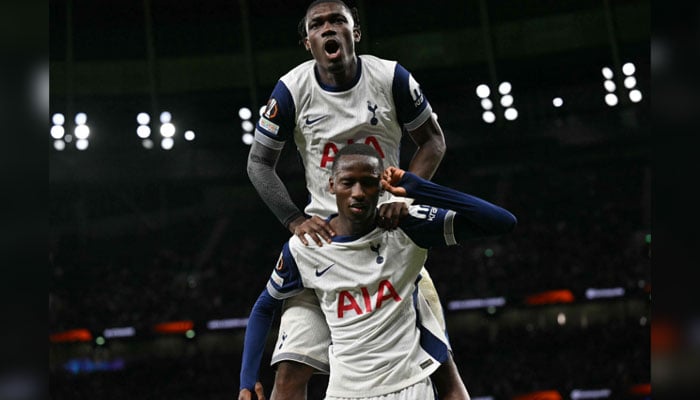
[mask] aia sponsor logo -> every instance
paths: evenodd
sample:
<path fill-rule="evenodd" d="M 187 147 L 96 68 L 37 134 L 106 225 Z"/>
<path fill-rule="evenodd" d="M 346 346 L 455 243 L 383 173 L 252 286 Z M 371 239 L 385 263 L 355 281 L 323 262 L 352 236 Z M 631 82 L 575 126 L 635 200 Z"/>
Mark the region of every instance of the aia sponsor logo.
<path fill-rule="evenodd" d="M 323 148 L 323 152 L 320 165 L 321 168 L 330 168 L 329 164 L 333 162 L 335 158 L 335 156 L 343 145 L 329 141 L 325 144 Z M 386 158 L 379 142 L 375 136 L 369 136 L 363 139 L 364 144 L 370 145 L 374 147 L 377 151 L 382 159 Z M 346 144 L 351 144 L 356 141 L 353 139 L 349 139 Z M 363 141 L 361 139 L 357 141 Z"/>
<path fill-rule="evenodd" d="M 357 316 L 372 312 L 382 307 L 382 304 L 387 301 L 401 302 L 401 298 L 389 280 L 382 280 L 375 291 L 372 295 L 367 287 L 361 287 L 360 290 L 361 297 L 356 298 L 352 293 L 346 290 L 340 291 L 337 302 L 337 318 L 344 318 L 347 313 L 352 312 Z"/>

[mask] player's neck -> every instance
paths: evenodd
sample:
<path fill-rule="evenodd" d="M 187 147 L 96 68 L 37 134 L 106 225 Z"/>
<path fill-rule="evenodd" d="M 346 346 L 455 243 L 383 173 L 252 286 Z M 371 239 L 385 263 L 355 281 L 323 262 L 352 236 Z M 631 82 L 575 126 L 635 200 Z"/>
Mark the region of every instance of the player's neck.
<path fill-rule="evenodd" d="M 357 58 L 354 57 L 346 63 L 344 67 L 336 70 L 330 69 L 317 68 L 319 78 L 322 84 L 335 87 L 346 86 L 354 80 L 357 74 L 358 68 Z"/>
<path fill-rule="evenodd" d="M 362 236 L 372 231 L 376 226 L 375 218 L 374 217 L 365 221 L 355 221 L 345 218 L 340 214 L 329 221 L 331 227 L 336 234 L 336 236 Z"/>

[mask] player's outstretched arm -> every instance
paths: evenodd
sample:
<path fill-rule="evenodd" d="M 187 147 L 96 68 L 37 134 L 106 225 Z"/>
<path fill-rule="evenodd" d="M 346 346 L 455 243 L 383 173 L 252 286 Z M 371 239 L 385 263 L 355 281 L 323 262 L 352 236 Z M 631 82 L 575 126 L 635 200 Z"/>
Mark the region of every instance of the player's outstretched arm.
<path fill-rule="evenodd" d="M 383 173 L 381 183 L 384 189 L 397 196 L 405 196 L 413 198 L 419 203 L 449 209 L 456 212 L 455 227 L 461 239 L 504 234 L 511 232 L 517 224 L 517 219 L 512 213 L 500 207 L 478 197 L 449 188 L 429 181 L 395 167 L 389 167 Z"/>
<path fill-rule="evenodd" d="M 437 170 L 443 158 L 446 151 L 446 146 L 444 133 L 433 115 L 422 124 L 414 130 L 409 132 L 410 137 L 418 147 L 408 167 L 408 171 L 422 178 L 430 180 Z"/>

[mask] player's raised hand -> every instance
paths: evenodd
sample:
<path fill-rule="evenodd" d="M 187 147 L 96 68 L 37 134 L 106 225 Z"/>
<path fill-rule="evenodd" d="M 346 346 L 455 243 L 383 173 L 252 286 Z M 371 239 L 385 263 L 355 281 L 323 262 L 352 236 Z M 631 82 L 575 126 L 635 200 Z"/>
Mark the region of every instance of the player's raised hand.
<path fill-rule="evenodd" d="M 333 235 L 335 237 L 335 233 L 331 228 L 327 221 L 317 216 L 314 216 L 305 220 L 299 224 L 291 223 L 290 229 L 296 237 L 297 236 L 304 245 L 308 245 L 308 240 L 304 237 L 307 233 L 318 246 L 323 246 L 322 240 L 324 240 L 328 243 L 331 243 Z"/>
<path fill-rule="evenodd" d="M 255 391 L 255 395 L 257 396 L 257 400 L 266 400 L 262 384 L 260 382 L 256 382 L 254 389 Z M 242 389 L 239 393 L 238 400 L 255 400 L 252 394 L 249 389 Z"/>
<path fill-rule="evenodd" d="M 405 197 L 407 193 L 404 187 L 396 186 L 403 176 L 405 171 L 399 168 L 395 167 L 389 167 L 385 169 L 382 175 L 381 184 L 383 189 L 396 196 L 400 196 Z"/>
<path fill-rule="evenodd" d="M 393 230 L 398 226 L 400 219 L 408 214 L 408 207 L 406 203 L 402 201 L 396 201 L 398 202 L 385 203 L 380 205 L 378 214 L 377 215 L 377 225 L 382 228 L 388 230 Z"/>

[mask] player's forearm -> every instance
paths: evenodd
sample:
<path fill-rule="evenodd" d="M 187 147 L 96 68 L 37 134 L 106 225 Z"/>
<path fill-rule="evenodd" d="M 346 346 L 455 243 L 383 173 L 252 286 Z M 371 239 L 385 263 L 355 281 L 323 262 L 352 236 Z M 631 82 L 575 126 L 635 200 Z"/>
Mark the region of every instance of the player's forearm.
<path fill-rule="evenodd" d="M 414 155 L 409 165 L 408 170 L 416 175 L 425 179 L 432 179 L 440 164 L 444 156 L 446 147 L 444 141 L 436 140 L 431 140 L 421 145 Z"/>
<path fill-rule="evenodd" d="M 397 185 L 406 189 L 407 196 L 413 198 L 419 203 L 450 209 L 456 212 L 458 216 L 467 220 L 471 225 L 471 232 L 466 232 L 471 236 L 495 235 L 508 233 L 513 230 L 517 222 L 516 217 L 508 211 L 483 199 L 428 181 L 407 171 Z"/>
<path fill-rule="evenodd" d="M 240 389 L 248 389 L 253 391 L 261 364 L 267 336 L 269 332 L 275 312 L 281 304 L 281 301 L 276 299 L 269 295 L 268 291 L 264 290 L 258 298 L 250 314 L 245 334 L 240 377 Z"/>
<path fill-rule="evenodd" d="M 304 215 L 294 203 L 286 188 L 276 172 L 275 168 L 279 155 L 279 151 L 273 150 L 258 143 L 254 142 L 248 157 L 247 172 L 250 180 L 258 193 L 268 207 L 284 226 L 288 227 L 289 223 Z"/>

